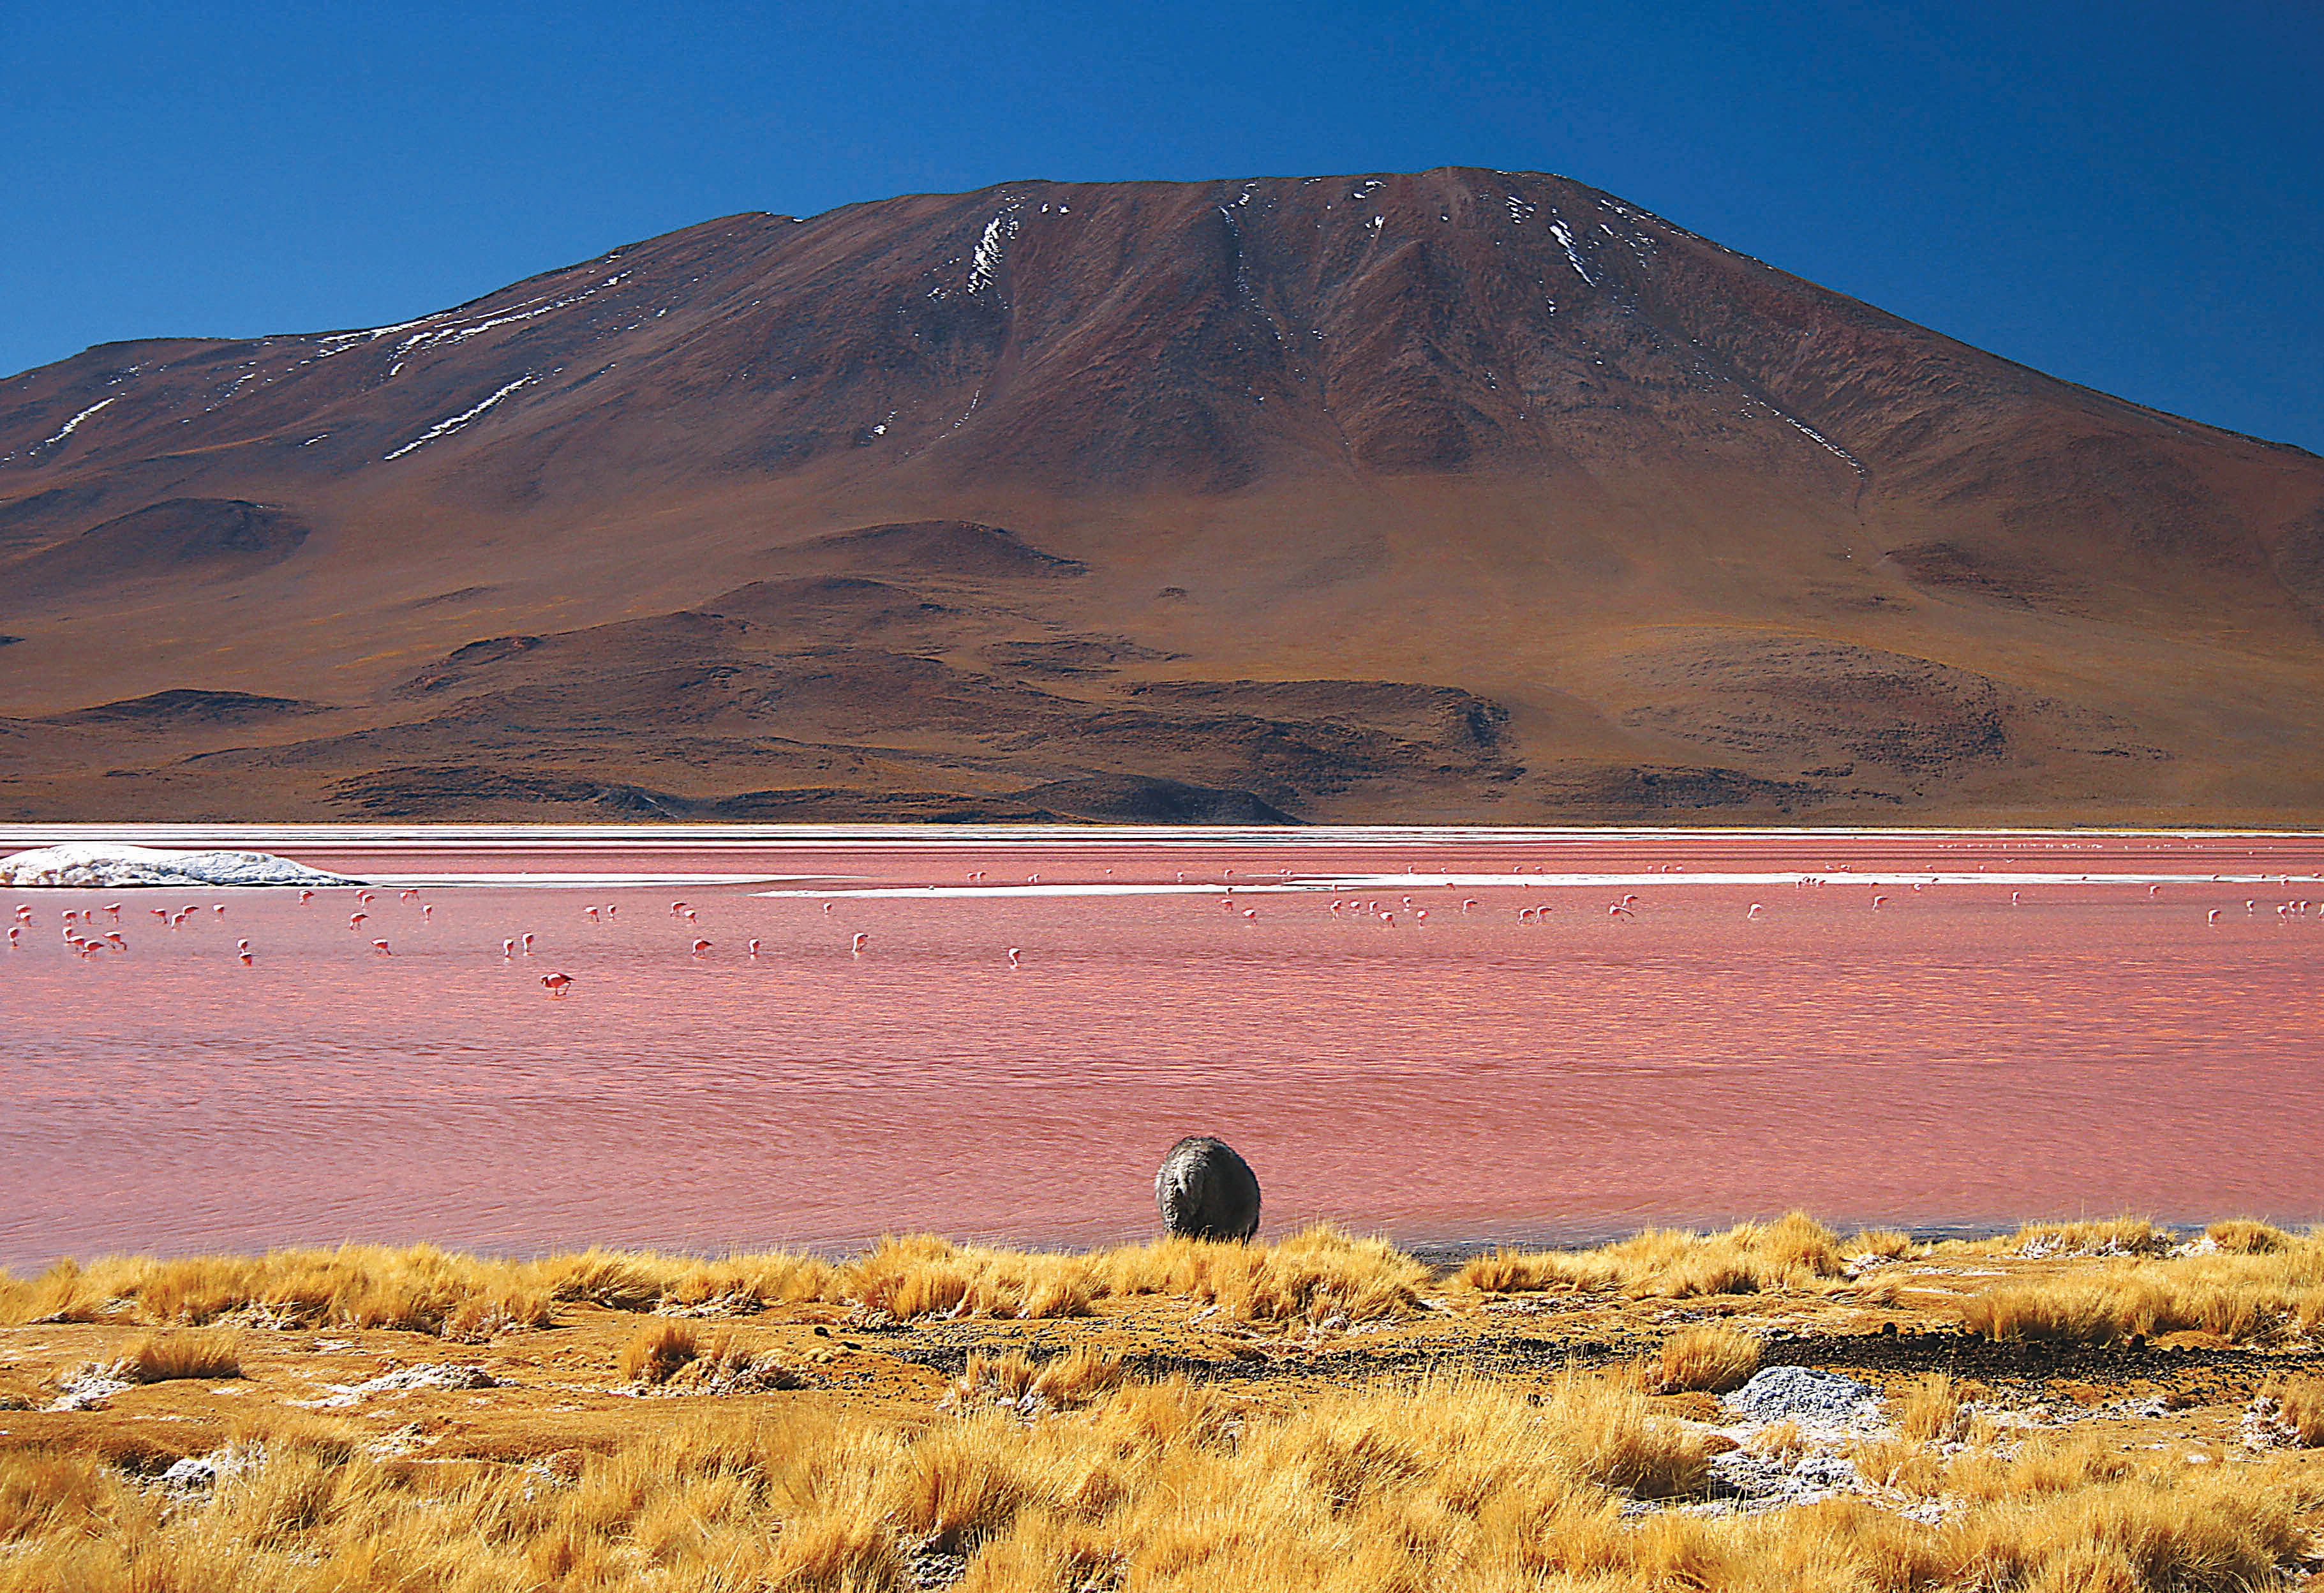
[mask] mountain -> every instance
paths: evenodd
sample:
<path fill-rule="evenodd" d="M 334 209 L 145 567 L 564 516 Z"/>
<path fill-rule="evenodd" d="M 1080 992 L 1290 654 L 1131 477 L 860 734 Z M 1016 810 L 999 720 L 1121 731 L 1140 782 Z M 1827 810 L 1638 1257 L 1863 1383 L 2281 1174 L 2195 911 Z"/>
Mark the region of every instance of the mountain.
<path fill-rule="evenodd" d="M 703 223 L 397 326 L 243 340 L 160 339 L 103 346 L 0 384 L 0 812 L 24 819 L 1090 818 L 1526 822 L 1621 820 L 2313 821 L 2324 786 L 2324 460 L 2061 383 L 1784 273 L 1576 181 L 1449 168 L 1417 174 L 1167 184 L 1041 183 Z"/>

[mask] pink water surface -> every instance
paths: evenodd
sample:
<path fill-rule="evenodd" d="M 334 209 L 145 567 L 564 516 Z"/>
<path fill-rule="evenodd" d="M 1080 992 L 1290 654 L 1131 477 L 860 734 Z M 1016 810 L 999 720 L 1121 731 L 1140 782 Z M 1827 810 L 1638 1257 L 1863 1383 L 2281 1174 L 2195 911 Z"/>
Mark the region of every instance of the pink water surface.
<path fill-rule="evenodd" d="M 1556 1237 L 1810 1209 L 1837 1220 L 1933 1226 L 2131 1211 L 2183 1222 L 2241 1213 L 2302 1222 L 2324 1214 L 2318 1021 L 2324 950 L 2323 902 L 2324 838 L 1296 836 L 1143 841 L 1116 833 L 1073 840 L 272 842 L 274 850 L 377 880 L 459 875 L 753 875 L 759 884 L 428 884 L 413 903 L 383 887 L 354 932 L 352 891 L 0 892 L 0 914 L 32 908 L 22 950 L 0 954 L 0 1265 L 124 1249 L 171 1253 L 355 1239 L 527 1252 L 596 1243 L 690 1248 L 851 1244 L 901 1229 L 1080 1245 L 1151 1232 L 1151 1170 L 1181 1133 L 1224 1135 L 1261 1175 L 1271 1232 L 1321 1218 L 1422 1245 Z M 1501 883 L 1296 894 L 862 897 L 864 886 L 1157 882 L 1279 883 L 1279 874 L 1493 873 Z M 120 902 L 127 953 L 76 958 L 60 940 L 59 912 Z M 1882 870 L 2041 875 L 2038 884 L 1864 884 Z M 1692 874 L 1819 870 L 1831 884 L 1703 884 Z M 1652 878 L 1525 888 L 1536 870 Z M 502 940 L 530 931 L 534 954 L 503 959 Z M 200 905 L 173 931 L 150 907 Z M 538 982 L 551 969 L 574 977 L 561 999 Z M 761 896 L 807 875 L 806 896 Z"/>

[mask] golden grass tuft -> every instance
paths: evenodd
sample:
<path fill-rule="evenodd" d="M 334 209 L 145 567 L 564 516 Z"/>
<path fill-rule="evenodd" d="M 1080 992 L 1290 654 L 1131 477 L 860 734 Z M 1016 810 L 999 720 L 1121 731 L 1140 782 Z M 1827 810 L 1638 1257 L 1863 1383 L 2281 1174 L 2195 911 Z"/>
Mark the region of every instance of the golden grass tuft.
<path fill-rule="evenodd" d="M 2059 1277 L 2016 1280 L 1985 1289 L 1958 1305 L 1964 1326 L 1991 1338 L 2098 1342 L 2194 1329 L 2236 1341 L 2264 1340 L 2312 1332 L 2324 1321 L 2324 1240 L 2287 1236 L 2273 1247 L 2255 1251 L 2218 1250 L 2209 1254 L 2123 1256 Z"/>
<path fill-rule="evenodd" d="M 1868 1255 L 1884 1260 L 1898 1259 L 1912 1253 L 1916 1246 L 1910 1235 L 1899 1230 L 1863 1230 L 1840 1241 L 1838 1248 L 1849 1259 Z"/>
<path fill-rule="evenodd" d="M 1899 1435 L 1921 1444 L 1960 1440 L 1967 1431 L 1970 1415 L 1962 1397 L 1962 1387 L 1944 1373 L 1928 1373 L 1916 1378 L 1895 1397 L 1895 1422 Z"/>
<path fill-rule="evenodd" d="M 2214 1222 L 2206 1228 L 2205 1236 L 2218 1250 L 2244 1254 L 2268 1254 L 2284 1250 L 2295 1242 L 2292 1236 L 2275 1227 L 2252 1219 L 2238 1218 Z"/>
<path fill-rule="evenodd" d="M 148 1384 L 173 1380 L 235 1380 L 244 1376 L 235 1334 L 216 1329 L 143 1335 L 130 1342 L 113 1367 L 115 1375 L 128 1382 Z"/>
<path fill-rule="evenodd" d="M 1457 1273 L 1454 1283 L 1486 1292 L 1619 1290 L 1631 1296 L 1671 1298 L 1817 1289 L 1846 1272 L 1840 1236 L 1805 1214 L 1794 1212 L 1771 1224 L 1744 1224 L 1717 1235 L 1652 1228 L 1624 1241 L 1583 1252 L 1501 1252 L 1474 1259 Z"/>
<path fill-rule="evenodd" d="M 2055 1255 L 2072 1256 L 2163 1255 L 2179 1243 L 2168 1230 L 2157 1228 L 2149 1218 L 2126 1217 L 2111 1219 L 2023 1225 L 2007 1241 L 2008 1248 L 2019 1255 L 2039 1257 Z"/>
<path fill-rule="evenodd" d="M 1037 1363 L 1018 1348 L 996 1356 L 973 1350 L 964 1371 L 948 1395 L 948 1402 L 958 1409 L 992 1402 L 1017 1406 L 1022 1412 L 1077 1409 L 1120 1387 L 1126 1376 L 1118 1357 L 1103 1354 L 1086 1345 Z"/>
<path fill-rule="evenodd" d="M 1741 1386 L 1759 1367 L 1762 1350 L 1761 1339 L 1752 1334 L 1722 1325 L 1708 1325 L 1683 1330 L 1665 1341 L 1658 1354 L 1656 1385 L 1660 1393 L 1700 1391 L 1721 1394 Z"/>
<path fill-rule="evenodd" d="M 702 1344 L 695 1329 L 685 1322 L 659 1318 L 640 1328 L 625 1345 L 618 1358 L 617 1366 L 623 1378 L 650 1385 L 660 1385 L 702 1354 Z"/>
<path fill-rule="evenodd" d="M 2324 1447 L 2324 1378 L 2301 1375 L 2272 1381 L 2263 1386 L 2257 1400 L 2257 1414 L 2281 1433 L 2284 1440 L 2301 1448 Z"/>

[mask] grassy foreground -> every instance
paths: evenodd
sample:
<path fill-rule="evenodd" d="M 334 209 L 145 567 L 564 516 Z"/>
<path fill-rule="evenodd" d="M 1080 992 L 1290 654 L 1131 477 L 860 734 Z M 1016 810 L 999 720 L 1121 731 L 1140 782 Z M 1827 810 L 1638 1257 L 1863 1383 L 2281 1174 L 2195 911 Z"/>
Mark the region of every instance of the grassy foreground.
<path fill-rule="evenodd" d="M 1897 1234 L 1842 1236 L 1798 1216 L 1707 1236 L 1655 1231 L 1594 1251 L 1499 1253 L 1443 1275 L 1386 1245 L 1318 1229 L 1251 1247 L 1174 1241 L 1085 1255 L 1025 1254 L 908 1237 L 852 1258 L 586 1254 L 522 1263 L 380 1247 L 174 1260 L 115 1258 L 0 1282 L 0 1589 L 208 1589 L 1310 1588 L 2226 1589 L 2298 1585 L 2313 1568 L 2324 1505 L 2324 1239 L 2238 1222 L 2190 1243 L 2138 1221 L 2033 1227 L 2003 1239 L 1920 1246 Z M 1842 1369 L 1886 1395 L 1849 1427 L 1747 1419 L 1719 1401 L 1764 1364 Z"/>

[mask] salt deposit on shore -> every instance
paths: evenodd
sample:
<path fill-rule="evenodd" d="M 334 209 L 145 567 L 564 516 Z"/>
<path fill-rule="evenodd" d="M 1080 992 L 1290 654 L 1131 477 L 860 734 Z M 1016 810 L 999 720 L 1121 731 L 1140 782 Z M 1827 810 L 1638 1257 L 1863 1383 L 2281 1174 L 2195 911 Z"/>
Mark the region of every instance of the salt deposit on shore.
<path fill-rule="evenodd" d="M 290 885 L 314 887 L 357 884 L 355 880 L 322 872 L 271 854 L 242 851 L 176 852 L 124 844 L 59 844 L 22 851 L 0 860 L 0 886 L 18 888 L 96 888 Z"/>

